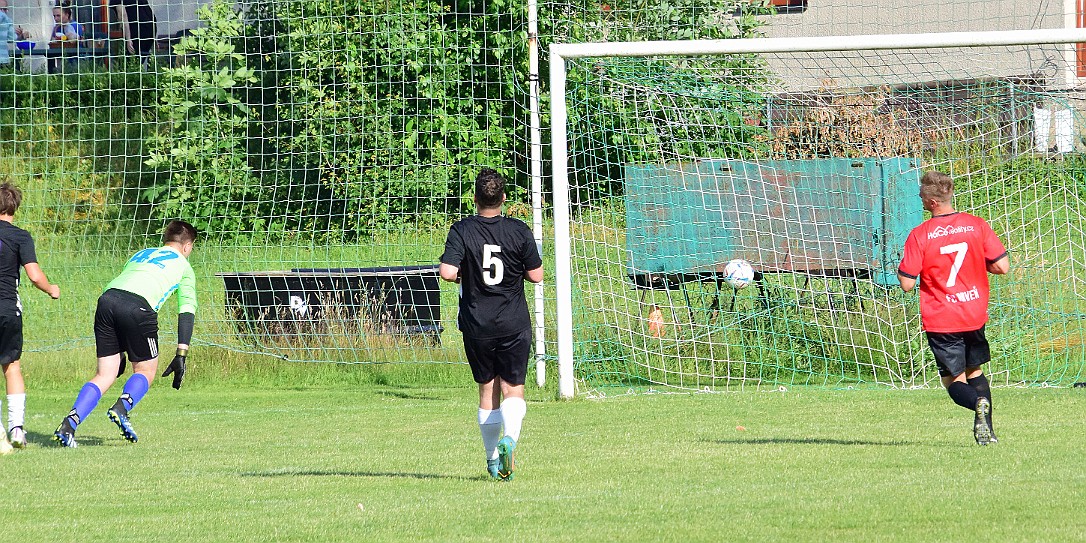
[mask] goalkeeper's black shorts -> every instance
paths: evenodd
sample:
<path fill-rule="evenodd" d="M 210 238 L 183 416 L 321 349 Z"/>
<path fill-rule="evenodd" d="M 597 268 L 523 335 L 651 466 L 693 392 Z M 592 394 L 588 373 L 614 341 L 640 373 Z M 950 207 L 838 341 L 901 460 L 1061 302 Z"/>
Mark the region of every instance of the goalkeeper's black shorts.
<path fill-rule="evenodd" d="M 94 328 L 97 356 L 100 358 L 126 352 L 130 361 L 134 363 L 158 357 L 158 325 L 157 314 L 142 296 L 119 289 L 109 289 L 99 297 L 94 322 Z"/>
<path fill-rule="evenodd" d="M 23 325 L 21 316 L 0 316 L 0 366 L 5 366 L 15 361 L 20 360 L 23 346 Z"/>
<path fill-rule="evenodd" d="M 497 376 L 510 385 L 524 385 L 528 360 L 531 348 L 532 332 L 530 328 L 516 334 L 499 338 L 479 339 L 464 335 L 465 352 L 476 383 L 483 384 L 491 381 Z"/>
<path fill-rule="evenodd" d="M 982 327 L 977 330 L 964 332 L 944 333 L 926 332 L 928 343 L 935 357 L 941 377 L 954 377 L 964 372 L 967 367 L 978 367 L 990 361 L 990 348 Z"/>

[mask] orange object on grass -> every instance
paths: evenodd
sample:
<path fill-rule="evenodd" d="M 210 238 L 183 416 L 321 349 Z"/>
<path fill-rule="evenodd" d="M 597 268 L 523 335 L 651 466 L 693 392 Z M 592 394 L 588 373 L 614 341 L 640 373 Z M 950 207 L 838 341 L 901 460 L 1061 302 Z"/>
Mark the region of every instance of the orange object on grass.
<path fill-rule="evenodd" d="M 654 304 L 648 318 L 648 325 L 649 333 L 654 337 L 661 337 L 665 331 L 665 326 L 661 309 L 656 305 Z"/>

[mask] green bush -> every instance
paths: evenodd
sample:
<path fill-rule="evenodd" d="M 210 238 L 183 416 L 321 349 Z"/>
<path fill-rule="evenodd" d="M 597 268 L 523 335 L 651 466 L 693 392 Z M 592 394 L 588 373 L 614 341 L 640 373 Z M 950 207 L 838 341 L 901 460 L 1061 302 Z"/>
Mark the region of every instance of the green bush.
<path fill-rule="evenodd" d="M 762 116 L 770 71 L 758 55 L 730 55 L 724 56 L 593 59 L 569 62 L 567 78 L 571 168 L 582 173 L 579 200 L 595 202 L 602 197 L 622 194 L 622 165 L 632 163 L 657 163 L 674 161 L 676 156 L 710 158 L 743 158 L 763 154 L 766 130 L 754 121 Z M 767 3 L 742 0 L 638 0 L 621 9 L 608 1 L 584 0 L 571 8 L 563 4 L 554 5 L 570 12 L 553 12 L 550 4 L 540 9 L 541 32 L 556 42 L 568 43 L 743 38 L 759 37 L 763 20 L 755 16 L 769 13 Z"/>
<path fill-rule="evenodd" d="M 182 59 L 177 66 L 162 69 L 160 117 L 163 122 L 159 131 L 148 139 L 149 166 L 171 172 L 169 177 L 145 191 L 143 197 L 151 204 L 155 216 L 164 220 L 176 217 L 186 217 L 200 230 L 219 237 L 264 231 L 266 206 L 263 202 L 260 179 L 254 175 L 248 163 L 245 143 L 251 111 L 236 95 L 241 84 L 256 82 L 253 71 L 245 66 L 245 56 L 236 50 L 232 40 L 241 33 L 243 23 L 240 17 L 225 0 L 215 0 L 212 4 L 202 7 L 199 14 L 206 26 L 194 30 L 174 47 L 174 53 Z"/>
<path fill-rule="evenodd" d="M 505 4 L 493 2 L 478 6 L 424 0 L 397 4 L 394 11 L 384 4 L 351 0 L 314 1 L 273 3 L 274 23 L 263 22 L 263 32 L 251 42 L 265 53 L 263 80 L 276 86 L 273 105 L 265 104 L 263 128 L 266 170 L 278 186 L 298 187 L 302 194 L 320 196 L 301 214 L 326 223 L 311 225 L 318 230 L 341 230 L 345 236 L 356 236 L 401 224 L 440 221 L 470 210 L 469 183 L 479 166 L 493 166 L 511 173 L 516 140 L 514 75 L 505 58 L 512 52 L 508 34 L 491 29 L 508 29 L 512 19 Z M 276 32 L 275 54 L 267 54 L 268 32 Z"/>
<path fill-rule="evenodd" d="M 152 184 L 155 173 L 142 167 L 144 134 L 156 124 L 156 106 L 159 94 L 157 74 L 138 71 L 122 72 L 123 67 L 115 60 L 109 68 L 87 62 L 81 64 L 77 73 L 53 74 L 29 74 L 9 71 L 0 73 L 0 101 L 10 106 L 0 109 L 0 170 L 23 189 L 28 203 L 20 212 L 20 220 L 39 224 L 39 231 L 67 237 L 84 235 L 99 240 L 104 236 L 143 235 L 146 224 L 140 221 L 146 215 L 136 199 L 140 188 Z M 38 240 L 44 244 L 50 236 L 44 235 Z"/>
<path fill-rule="evenodd" d="M 514 24 L 507 4 L 478 5 L 421 1 L 389 6 L 356 0 L 294 1 L 262 0 L 249 5 L 244 23 L 233 9 L 220 2 L 202 14 L 208 26 L 183 39 L 174 52 L 188 61 L 162 71 L 162 130 L 149 139 L 150 164 L 169 175 L 143 194 L 159 217 L 184 215 L 223 237 L 243 237 L 258 233 L 275 237 L 293 236 L 335 241 L 354 239 L 392 228 L 440 223 L 472 210 L 471 181 L 480 166 L 496 167 L 514 179 L 510 200 L 523 200 L 526 191 L 514 172 L 527 170 L 515 151 L 523 145 L 514 134 L 523 127 L 522 97 L 510 59 L 516 46 L 508 33 Z"/>
<path fill-rule="evenodd" d="M 95 145 L 95 171 L 119 173 L 110 180 L 126 200 L 122 215 L 160 219 L 188 216 L 202 229 L 226 238 L 257 236 L 321 238 L 325 241 L 351 240 L 393 228 L 429 226 L 472 212 L 472 179 L 480 166 L 496 167 L 511 178 L 510 203 L 522 207 L 527 200 L 528 44 L 522 4 L 460 0 L 418 0 L 392 5 L 364 0 L 254 0 L 241 15 L 224 1 L 203 10 L 204 26 L 175 45 L 176 64 L 151 73 L 119 64 L 69 75 L 27 77 L 19 74 L 0 74 L 0 95 L 24 110 L 50 111 L 51 124 Z M 585 5 L 574 15 L 552 12 L 551 5 L 541 5 L 542 73 L 546 73 L 545 45 L 550 41 L 577 39 L 658 39 L 754 36 L 758 22 L 748 14 L 735 16 L 738 0 L 662 2 L 641 2 L 626 12 Z M 757 132 L 742 122 L 748 109 L 759 109 L 756 89 L 721 86 L 717 78 L 705 82 L 717 96 L 729 96 L 728 107 L 706 113 L 696 126 L 723 120 L 739 144 L 711 144 L 675 150 L 702 156 L 727 154 L 750 143 Z M 608 130 L 627 149 L 656 146 L 650 122 L 632 121 Z M 635 79 L 663 78 L 676 89 L 689 84 L 694 70 L 670 73 L 652 64 L 626 74 Z M 605 145 L 596 145 L 584 160 L 597 160 L 601 188 L 619 178 L 614 159 L 603 161 Z M 9 141 L 45 141 L 19 135 L 25 120 L 9 110 L 0 126 Z M 631 104 L 604 101 L 614 120 L 635 119 Z M 735 58 L 730 69 L 758 71 L 753 58 Z M 688 139 L 706 142 L 723 140 L 714 136 Z"/>

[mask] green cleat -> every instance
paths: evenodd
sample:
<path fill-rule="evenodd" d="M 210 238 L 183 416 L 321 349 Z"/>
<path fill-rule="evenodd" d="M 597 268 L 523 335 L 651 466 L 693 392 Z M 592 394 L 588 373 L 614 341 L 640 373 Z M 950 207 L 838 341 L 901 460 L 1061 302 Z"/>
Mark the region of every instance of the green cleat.
<path fill-rule="evenodd" d="M 495 458 L 496 459 L 487 459 L 487 470 L 491 478 L 496 479 L 502 479 L 499 473 L 500 464 L 500 460 Z"/>
<path fill-rule="evenodd" d="M 513 480 L 514 474 L 514 451 L 516 447 L 516 442 L 508 436 L 504 436 L 499 442 L 497 446 L 499 454 L 498 460 L 499 464 L 497 473 L 502 480 L 509 481 Z"/>

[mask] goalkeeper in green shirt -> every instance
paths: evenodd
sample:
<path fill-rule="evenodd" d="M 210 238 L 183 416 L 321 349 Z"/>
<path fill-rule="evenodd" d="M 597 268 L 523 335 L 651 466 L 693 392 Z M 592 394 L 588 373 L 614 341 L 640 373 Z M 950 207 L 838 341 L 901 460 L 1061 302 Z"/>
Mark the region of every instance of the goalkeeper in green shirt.
<path fill-rule="evenodd" d="M 186 369 L 186 358 L 193 330 L 196 310 L 195 275 L 188 261 L 197 237 L 196 229 L 185 221 L 173 221 L 165 228 L 162 247 L 141 250 L 130 258 L 120 275 L 108 284 L 104 293 L 99 297 L 94 323 L 97 357 L 96 375 L 82 387 L 70 413 L 66 416 L 54 434 L 54 439 L 65 447 L 76 447 L 75 430 L 98 404 L 102 396 L 125 370 L 125 354 L 132 364 L 134 374 L 125 382 L 122 394 L 106 414 L 120 429 L 123 437 L 133 443 L 137 441 L 137 436 L 129 420 L 129 413 L 147 392 L 158 370 L 158 311 L 176 289 L 178 293 L 178 325 L 176 354 L 162 376 L 173 374 L 173 388 L 180 389 Z"/>

